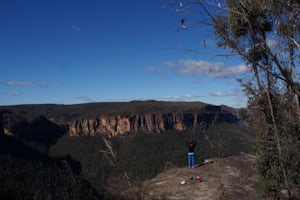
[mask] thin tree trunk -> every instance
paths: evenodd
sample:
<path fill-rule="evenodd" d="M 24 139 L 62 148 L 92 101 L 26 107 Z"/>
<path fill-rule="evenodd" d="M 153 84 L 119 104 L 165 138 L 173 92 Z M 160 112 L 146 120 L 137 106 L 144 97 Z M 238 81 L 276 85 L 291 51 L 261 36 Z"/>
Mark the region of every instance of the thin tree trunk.
<path fill-rule="evenodd" d="M 268 83 L 267 92 L 266 91 L 269 106 L 270 112 L 271 115 L 274 132 L 277 146 L 278 150 L 278 154 L 279 158 L 280 166 L 281 167 L 284 179 L 284 183 L 286 188 L 288 191 L 288 196 L 290 196 L 290 192 L 289 185 L 288 183 L 286 170 L 284 164 L 282 160 L 282 149 L 280 141 L 279 132 L 277 126 L 276 120 L 275 119 L 273 107 L 272 102 L 270 96 L 270 79 L 267 72 L 267 79 Z"/>

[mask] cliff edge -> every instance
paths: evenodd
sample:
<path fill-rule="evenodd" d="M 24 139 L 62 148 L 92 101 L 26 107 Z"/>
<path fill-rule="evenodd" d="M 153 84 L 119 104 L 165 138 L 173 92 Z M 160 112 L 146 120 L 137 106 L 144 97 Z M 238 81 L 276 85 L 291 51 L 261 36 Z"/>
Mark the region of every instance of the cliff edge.
<path fill-rule="evenodd" d="M 192 169 L 185 167 L 183 168 L 171 169 L 160 174 L 154 178 L 143 183 L 143 185 L 146 189 L 145 199 L 157 199 L 184 200 L 188 199 L 193 200 L 225 200 L 240 199 L 251 200 L 255 199 L 257 200 L 262 199 L 255 193 L 254 184 L 258 177 L 255 167 L 255 161 L 256 157 L 252 155 L 244 154 L 241 155 L 223 158 L 219 158 L 207 160 L 206 164 L 203 164 Z M 198 175 L 202 178 L 200 180 L 196 179 Z"/>

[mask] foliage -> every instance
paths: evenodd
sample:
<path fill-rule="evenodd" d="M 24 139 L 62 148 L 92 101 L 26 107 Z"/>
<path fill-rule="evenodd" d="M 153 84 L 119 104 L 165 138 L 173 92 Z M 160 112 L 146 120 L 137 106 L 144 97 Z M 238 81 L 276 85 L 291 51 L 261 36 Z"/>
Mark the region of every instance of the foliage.
<path fill-rule="evenodd" d="M 257 138 L 256 147 L 258 158 L 257 164 L 261 177 L 259 188 L 260 192 L 264 195 L 276 197 L 280 197 L 280 191 L 284 189 L 289 190 L 294 187 L 299 187 L 299 178 L 300 174 L 299 165 L 299 144 L 300 140 L 299 135 L 299 93 L 297 72 L 296 67 L 300 57 L 299 51 L 300 27 L 300 1 L 268 0 L 263 1 L 253 0 L 227 0 L 223 8 L 219 8 L 217 13 L 210 12 L 202 1 L 197 2 L 200 6 L 211 18 L 218 46 L 230 50 L 235 54 L 239 55 L 246 63 L 249 69 L 249 76 L 239 80 L 244 87 L 249 99 L 248 103 L 249 117 L 247 117 L 249 124 L 257 134 Z"/>
<path fill-rule="evenodd" d="M 0 198 L 3 199 L 89 199 L 100 198 L 94 190 L 89 185 L 86 181 L 77 176 L 73 176 L 67 169 L 58 167 L 54 165 L 53 166 L 45 165 L 39 162 L 32 162 L 8 156 L 0 155 L 0 176 L 1 180 L 0 185 Z"/>
<path fill-rule="evenodd" d="M 107 148 L 101 135 L 97 135 L 93 137 L 85 136 L 74 137 L 64 136 L 51 148 L 51 155 L 60 157 L 70 154 L 70 156 L 81 163 L 82 169 L 82 174 L 98 192 L 103 193 L 108 192 L 120 195 L 125 191 L 113 187 L 115 182 L 119 180 L 118 185 L 121 184 L 122 188 L 128 188 L 127 178 L 124 175 L 124 170 L 128 175 L 133 188 L 135 188 L 135 183 L 151 178 L 166 169 L 166 166 L 181 167 L 186 166 L 186 155 L 187 151 L 186 142 L 192 139 L 196 140 L 198 143 L 196 147 L 196 163 L 200 163 L 205 159 L 218 156 L 222 156 L 235 155 L 241 152 L 250 152 L 253 138 L 240 124 L 220 124 L 218 125 L 212 125 L 205 134 L 201 133 L 196 133 L 191 130 L 183 132 L 166 132 L 162 134 L 137 133 L 132 135 L 122 136 L 110 139 L 113 150 L 116 156 L 116 161 L 119 167 L 113 167 L 109 162 L 103 153 Z M 137 191 L 128 190 L 127 192 L 132 191 L 131 195 Z M 137 193 L 141 194 L 143 193 L 140 189 Z"/>
<path fill-rule="evenodd" d="M 65 129 L 52 123 L 43 117 L 29 122 L 22 120 L 23 124 L 16 123 L 17 137 L 0 135 L 0 174 L 1 184 L 0 195 L 1 199 L 20 199 L 21 195 L 25 199 L 90 199 L 100 199 L 104 197 L 108 199 L 124 199 L 124 195 L 130 199 L 142 199 L 147 192 L 147 188 L 142 187 L 140 183 L 144 180 L 153 177 L 164 170 L 174 167 L 182 167 L 186 165 L 186 155 L 187 151 L 186 142 L 191 139 L 198 141 L 196 149 L 196 162 L 200 163 L 207 158 L 239 154 L 241 151 L 250 152 L 251 138 L 245 134 L 242 124 L 229 124 L 223 123 L 210 125 L 206 131 L 188 130 L 181 132 L 172 131 L 161 134 L 157 133 L 140 133 L 112 138 L 107 138 L 102 135 L 71 137 L 67 134 L 62 135 Z M 27 133 L 22 127 L 31 127 L 32 131 Z M 40 135 L 45 135 L 44 140 Z M 40 147 L 44 145 L 46 149 Z"/>
<path fill-rule="evenodd" d="M 102 197 L 91 187 L 89 183 L 74 170 L 72 160 L 67 158 L 57 159 L 53 159 L 42 153 L 17 141 L 13 138 L 8 138 L 4 136 L 0 136 L 0 181 L 0 199 L 78 199 L 101 199 Z M 3 145 L 4 144 L 9 144 L 9 146 Z"/>
<path fill-rule="evenodd" d="M 146 102 L 139 102 L 108 104 L 102 107 L 97 104 L 75 105 L 69 111 L 67 107 L 55 105 L 32 105 L 16 106 L 17 112 L 6 112 L 2 114 L 1 127 L 12 131 L 13 136 L 6 136 L 0 133 L 0 165 L 3 170 L 1 177 L 3 181 L 1 197 L 9 196 L 13 199 L 22 196 L 30 198 L 43 198 L 74 199 L 87 198 L 126 199 L 143 199 L 148 190 L 140 184 L 143 180 L 153 177 L 164 170 L 174 167 L 182 167 L 186 165 L 187 141 L 192 139 L 198 142 L 196 149 L 196 162 L 200 163 L 207 158 L 239 154 L 241 151 L 249 152 L 252 139 L 245 134 L 242 124 L 237 124 L 237 118 L 229 112 L 222 112 L 219 116 L 224 115 L 220 118 L 227 120 L 213 120 L 212 124 L 189 129 L 181 132 L 171 131 L 160 133 L 138 133 L 110 138 L 103 135 L 70 137 L 67 132 L 67 126 L 54 123 L 51 118 L 46 118 L 55 114 L 47 111 L 43 113 L 44 109 L 50 109 L 63 108 L 56 115 L 64 111 L 71 113 L 64 113 L 73 117 L 72 113 L 77 106 L 88 109 L 95 108 L 104 110 L 117 105 L 117 110 L 125 105 L 124 112 L 132 111 L 139 112 L 160 111 L 173 113 L 200 110 L 208 113 L 210 119 L 214 119 L 217 113 L 223 109 L 215 106 L 206 106 L 199 102 L 190 103 L 180 102 L 171 103 L 151 101 Z M 55 184 L 59 179 L 63 185 L 57 184 L 58 189 L 53 186 L 53 191 L 58 190 L 57 197 L 50 188 L 51 184 Z M 27 108 L 33 108 L 33 112 L 29 114 L 25 112 Z M 36 114 L 45 114 L 35 118 L 31 118 Z M 26 185 L 28 182 L 32 187 L 28 189 Z M 36 110 L 35 106 L 40 107 L 40 111 Z M 14 194 L 20 196 L 10 196 Z M 82 193 L 78 194 L 81 189 Z"/>
<path fill-rule="evenodd" d="M 292 198 L 290 190 L 299 186 L 300 169 L 299 171 L 300 115 L 299 99 L 300 95 L 298 72 L 300 53 L 300 2 L 289 0 L 237 0 L 211 1 L 208 0 L 204 1 L 183 1 L 178 2 L 179 7 L 186 13 L 185 5 L 191 11 L 195 11 L 190 18 L 198 17 L 200 23 L 203 18 L 202 25 L 209 25 L 213 28 L 217 46 L 226 50 L 229 50 L 227 55 L 236 55 L 243 59 L 249 71 L 243 77 L 238 80 L 244 88 L 248 98 L 248 106 L 247 113 L 241 113 L 243 118 L 246 119 L 248 124 L 257 135 L 256 145 L 256 151 L 258 158 L 257 164 L 261 177 L 260 184 L 258 188 L 263 195 L 270 196 L 278 198 L 282 189 L 288 191 L 288 196 Z M 200 15 L 196 16 L 195 13 Z"/>
<path fill-rule="evenodd" d="M 187 151 L 186 142 L 192 139 L 197 141 L 196 152 L 196 162 L 200 163 L 205 159 L 217 156 L 225 156 L 238 154 L 242 151 L 248 152 L 251 148 L 249 143 L 250 139 L 246 136 L 242 134 L 242 130 L 238 129 L 239 125 L 227 124 L 222 124 L 216 125 L 210 127 L 206 134 L 196 133 L 191 131 L 181 132 L 167 132 L 163 134 L 138 134 L 131 138 L 126 140 L 119 146 L 118 157 L 124 168 L 131 172 L 131 177 L 138 177 L 144 179 L 151 178 L 161 171 L 165 168 L 166 163 L 172 163 L 172 166 L 181 167 L 186 165 L 186 155 Z M 220 154 L 217 152 L 223 152 Z"/>
<path fill-rule="evenodd" d="M 63 157 L 69 155 L 75 160 L 79 161 L 81 165 L 81 174 L 100 194 L 104 193 L 104 182 L 110 175 L 114 173 L 114 169 L 110 166 L 101 150 L 106 149 L 103 139 L 101 135 L 97 135 L 93 137 L 88 136 L 78 137 L 72 137 L 65 135 L 59 139 L 57 143 L 50 148 L 50 156 L 55 157 Z"/>

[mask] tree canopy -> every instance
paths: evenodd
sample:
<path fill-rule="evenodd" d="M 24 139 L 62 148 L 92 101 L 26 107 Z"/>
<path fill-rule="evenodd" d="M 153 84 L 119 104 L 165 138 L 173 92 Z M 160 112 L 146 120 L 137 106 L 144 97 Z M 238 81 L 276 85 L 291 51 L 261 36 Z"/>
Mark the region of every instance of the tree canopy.
<path fill-rule="evenodd" d="M 248 97 L 248 120 L 250 127 L 257 133 L 256 143 L 257 165 L 261 178 L 257 189 L 264 195 L 268 196 L 279 197 L 285 190 L 289 198 L 291 195 L 291 189 L 299 187 L 300 168 L 300 156 L 299 152 L 300 148 L 300 116 L 299 99 L 300 95 L 298 74 L 300 54 L 300 1 L 296 0 L 226 0 L 222 1 L 198 0 L 194 1 L 178 1 L 179 7 L 189 7 L 189 10 L 196 10 L 198 15 L 200 24 L 204 25 L 208 25 L 213 28 L 216 44 L 220 48 L 239 56 L 243 60 L 249 69 L 249 73 L 242 78 L 238 79 L 245 91 Z M 185 23 L 188 17 L 185 17 Z"/>

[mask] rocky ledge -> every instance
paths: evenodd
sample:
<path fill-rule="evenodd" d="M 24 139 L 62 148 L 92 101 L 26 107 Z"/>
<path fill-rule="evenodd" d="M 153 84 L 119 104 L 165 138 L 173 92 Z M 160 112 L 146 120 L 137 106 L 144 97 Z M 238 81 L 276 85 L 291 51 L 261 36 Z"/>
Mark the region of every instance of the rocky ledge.
<path fill-rule="evenodd" d="M 255 199 L 259 200 L 260 198 L 255 191 L 254 185 L 258 178 L 258 177 L 255 167 L 255 162 L 256 156 L 245 154 L 243 155 L 235 156 L 224 158 L 218 158 L 206 164 L 196 167 L 193 169 L 183 168 L 171 169 L 160 174 L 156 177 L 143 183 L 144 188 L 146 188 L 145 199 L 169 199 L 184 200 L 188 199 L 193 200 L 208 200 L 206 199 L 216 200 L 220 199 L 225 200 L 240 199 L 251 200 Z M 201 176 L 201 180 L 197 180 L 197 176 Z"/>

